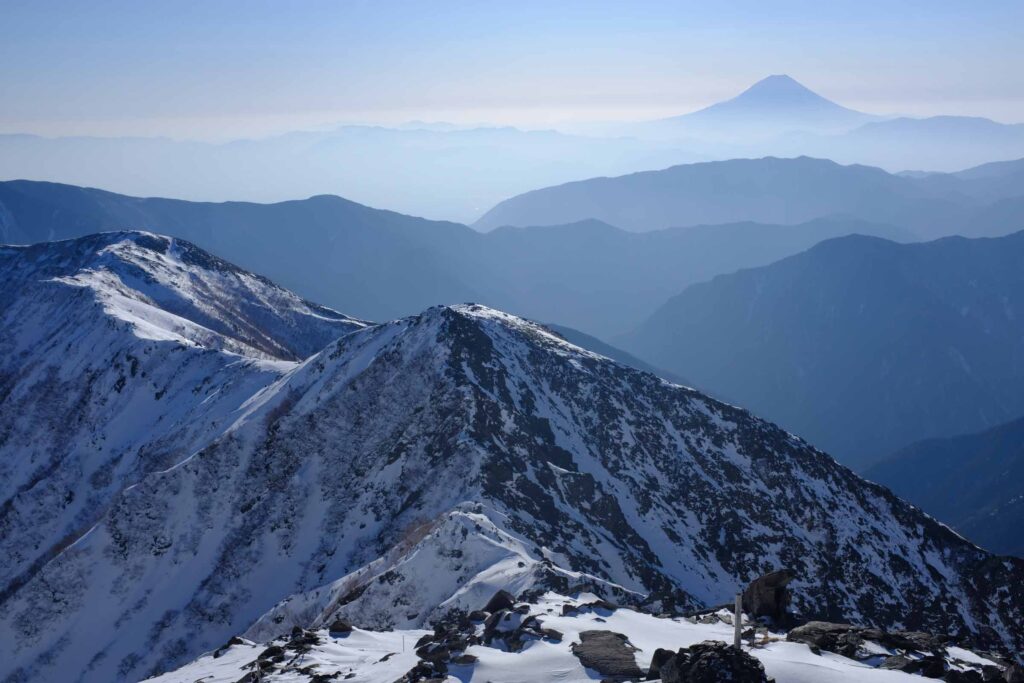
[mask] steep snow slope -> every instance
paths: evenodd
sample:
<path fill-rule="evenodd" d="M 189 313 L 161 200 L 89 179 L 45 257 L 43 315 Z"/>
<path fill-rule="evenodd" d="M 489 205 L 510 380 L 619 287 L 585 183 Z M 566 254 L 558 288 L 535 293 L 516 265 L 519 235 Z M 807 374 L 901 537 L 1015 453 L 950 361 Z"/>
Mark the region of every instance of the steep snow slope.
<path fill-rule="evenodd" d="M 745 412 L 584 351 L 526 321 L 480 306 L 443 307 L 345 336 L 255 396 L 226 433 L 194 456 L 122 493 L 97 527 L 50 562 L 6 602 L 0 616 L 0 642 L 12 644 L 0 672 L 14 679 L 72 673 L 78 681 L 129 680 L 171 669 L 247 629 L 278 602 L 294 594 L 294 608 L 278 605 L 277 616 L 349 614 L 362 626 L 419 627 L 439 614 L 438 606 L 472 602 L 496 586 L 539 587 L 582 581 L 617 584 L 616 598 L 663 610 L 721 602 L 754 576 L 784 565 L 797 571 L 795 606 L 806 614 L 972 635 L 981 643 L 1024 646 L 1019 616 L 1024 606 L 1024 562 L 991 556 L 801 441 Z"/>
<path fill-rule="evenodd" d="M 5 599 L 47 561 L 93 525 L 122 487 L 186 458 L 231 422 L 233 413 L 250 397 L 296 364 L 283 360 L 308 355 L 315 346 L 364 325 L 306 302 L 257 276 L 236 269 L 189 244 L 146 233 L 110 233 L 74 240 L 24 247 L 0 247 L 0 412 L 0 598 Z"/>
<path fill-rule="evenodd" d="M 732 643 L 733 628 L 719 619 L 660 618 L 630 609 L 587 608 L 596 596 L 584 593 L 568 597 L 548 592 L 529 605 L 520 604 L 520 624 L 535 617 L 541 629 L 555 629 L 561 637 L 526 638 L 522 650 L 511 650 L 502 639 L 469 645 L 463 652 L 477 661 L 450 665 L 446 682 L 509 683 L 590 683 L 601 678 L 599 673 L 586 669 L 571 649 L 582 640 L 579 633 L 596 630 L 617 632 L 627 637 L 639 670 L 647 671 L 658 648 L 674 651 L 708 640 Z M 302 653 L 287 636 L 262 643 L 244 639 L 203 656 L 179 670 L 151 679 L 151 683 L 236 683 L 246 675 L 269 644 L 285 648 L 284 661 L 264 674 L 263 681 L 313 681 L 317 675 L 362 683 L 392 683 L 416 664 L 415 643 L 428 632 L 420 630 L 371 631 L 356 629 L 349 633 L 332 633 L 323 625 L 315 627 L 317 643 Z M 760 632 L 753 648 L 746 641 L 743 649 L 761 662 L 767 675 L 782 683 L 920 683 L 922 676 L 877 668 L 884 658 L 897 651 L 870 641 L 864 643 L 865 658 L 859 661 L 826 651 L 815 655 L 805 643 L 787 642 L 785 633 Z M 980 672 L 986 665 L 991 672 L 1002 669 L 996 661 L 956 646 L 946 648 L 944 659 L 949 670 Z M 486 625 L 477 621 L 474 635 L 484 636 Z"/>

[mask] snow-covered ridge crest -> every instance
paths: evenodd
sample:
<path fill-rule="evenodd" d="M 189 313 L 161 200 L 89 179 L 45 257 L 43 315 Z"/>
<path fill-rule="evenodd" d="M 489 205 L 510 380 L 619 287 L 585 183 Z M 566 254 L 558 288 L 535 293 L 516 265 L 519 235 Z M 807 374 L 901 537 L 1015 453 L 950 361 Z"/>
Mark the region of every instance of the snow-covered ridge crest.
<path fill-rule="evenodd" d="M 646 597 L 594 576 L 562 569 L 546 558 L 533 556 L 530 540 L 509 533 L 493 522 L 491 517 L 501 519 L 502 515 L 477 503 L 465 503 L 436 519 L 412 524 L 386 555 L 338 580 L 309 592 L 290 596 L 264 615 L 244 633 L 244 637 L 259 642 L 269 641 L 295 627 L 323 628 L 339 618 L 382 629 L 406 628 L 435 622 L 454 610 L 469 612 L 483 605 L 500 589 L 519 595 L 525 591 L 557 585 L 567 588 L 599 590 L 602 595 L 639 603 Z"/>
<path fill-rule="evenodd" d="M 209 348 L 219 348 L 252 357 L 288 360 L 304 359 L 341 334 L 364 327 L 365 323 L 309 302 L 259 276 L 243 270 L 204 251 L 189 242 L 141 231 L 120 231 L 71 240 L 20 247 L 8 247 L 0 257 L 7 265 L 6 274 L 15 285 L 48 279 L 91 290 L 104 303 L 109 314 L 131 323 L 141 337 L 156 339 L 165 338 Z"/>
<path fill-rule="evenodd" d="M 416 629 L 334 630 L 331 624 L 316 624 L 307 629 L 286 630 L 268 641 L 237 638 L 177 670 L 150 680 L 154 683 L 236 683 L 259 665 L 263 682 L 312 681 L 336 678 L 357 683 L 388 683 L 399 680 L 437 680 L 482 683 L 582 683 L 619 679 L 595 670 L 576 652 L 585 634 L 597 632 L 618 634 L 626 644 L 621 655 L 635 664 L 632 680 L 644 680 L 660 649 L 672 653 L 704 642 L 732 643 L 731 614 L 721 610 L 695 618 L 658 616 L 602 601 L 594 593 L 576 592 L 567 595 L 549 591 L 532 591 L 529 600 L 516 601 L 513 608 L 493 612 L 471 612 L 466 620 L 449 619 L 443 634 Z M 785 632 L 768 630 L 744 615 L 744 629 L 758 630 L 754 638 L 747 637 L 742 650 L 761 664 L 765 674 L 780 683 L 912 683 L 927 680 L 905 664 L 925 659 L 926 654 L 867 640 L 858 647 L 856 658 L 821 649 L 817 654 L 804 642 L 789 641 Z M 983 680 L 1003 680 L 1006 662 L 953 645 L 929 652 L 932 666 L 947 672 L 945 680 Z M 440 660 L 444 668 L 408 678 L 402 676 L 418 665 L 423 642 L 443 642 Z M 883 662 L 902 659 L 904 670 L 880 667 Z M 735 680 L 721 670 L 719 680 Z M 486 601 L 473 606 L 474 611 L 485 607 Z"/>
<path fill-rule="evenodd" d="M 0 601 L 7 601 L 51 559 L 66 550 L 101 519 L 114 496 L 149 473 L 173 466 L 204 446 L 238 418 L 240 406 L 297 365 L 292 359 L 308 355 L 330 340 L 366 325 L 314 304 L 202 251 L 192 244 L 145 232 L 124 231 L 37 245 L 0 247 L 0 379 Z"/>
<path fill-rule="evenodd" d="M 0 611 L 0 637 L 13 644 L 13 656 L 0 672 L 47 675 L 57 657 L 88 681 L 128 680 L 170 669 L 248 629 L 265 615 L 322 619 L 339 610 L 360 621 L 425 626 L 441 606 L 476 590 L 533 581 L 538 568 L 551 566 L 549 576 L 591 576 L 661 613 L 721 603 L 754 577 L 782 566 L 795 570 L 795 606 L 806 615 L 967 635 L 1005 648 L 1022 646 L 1023 563 L 986 554 L 879 487 L 864 481 L 799 439 L 741 410 L 571 346 L 536 325 L 479 306 L 447 306 L 345 335 L 289 372 L 247 405 L 245 417 L 176 468 L 151 474 L 117 498 L 89 537 L 55 556 Z M 360 593 L 341 585 L 363 569 L 376 578 Z M 402 550 L 419 529 L 427 532 L 409 551 Z M 412 591 L 428 580 L 438 593 Z M 90 629 L 77 627 L 88 614 Z"/>

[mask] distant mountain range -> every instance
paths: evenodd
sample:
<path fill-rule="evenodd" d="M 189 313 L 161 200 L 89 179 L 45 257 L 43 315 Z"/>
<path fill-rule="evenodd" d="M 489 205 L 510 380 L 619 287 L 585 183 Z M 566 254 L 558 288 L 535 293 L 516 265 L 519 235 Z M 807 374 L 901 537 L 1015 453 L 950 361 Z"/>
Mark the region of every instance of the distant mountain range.
<path fill-rule="evenodd" d="M 1024 214 L 1013 215 L 1008 222 L 988 214 L 994 201 L 1024 197 L 1024 176 L 1013 172 L 1014 165 L 994 169 L 988 178 L 954 175 L 930 175 L 923 177 L 890 174 L 880 169 L 862 166 L 844 166 L 831 161 L 804 157 L 787 159 L 767 157 L 690 164 L 610 178 L 594 178 L 529 192 L 497 204 L 474 225 L 483 231 L 506 225 L 555 225 L 592 218 L 633 231 L 650 231 L 667 227 L 745 221 L 784 224 L 798 223 L 829 215 L 845 215 L 868 221 L 898 225 L 926 238 L 957 233 L 972 236 L 1004 234 L 1024 227 Z"/>
<path fill-rule="evenodd" d="M 228 198 L 268 202 L 322 194 L 341 194 L 365 204 L 386 206 L 411 214 L 470 222 L 500 200 L 536 187 L 601 174 L 617 174 L 707 158 L 669 141 L 646 141 L 633 138 L 599 138 L 565 134 L 552 130 L 527 131 L 509 127 L 485 127 L 441 130 L 418 127 L 397 129 L 375 126 L 342 126 L 331 130 L 290 133 L 274 137 L 217 143 L 159 138 L 44 137 L 0 134 L 0 179 L 30 179 L 103 187 L 140 196 L 170 196 L 202 201 Z"/>
<path fill-rule="evenodd" d="M 337 197 L 327 196 L 269 205 L 232 202 L 216 204 L 152 198 L 143 199 L 63 185 L 17 181 L 0 184 L 0 242 L 27 243 L 81 236 L 99 231 L 143 228 L 186 239 L 221 254 L 306 296 L 367 319 L 382 320 L 407 315 L 439 302 L 478 301 L 539 320 L 563 324 L 600 337 L 626 332 L 641 322 L 666 300 L 689 285 L 738 268 L 763 265 L 805 249 L 823 239 L 855 233 L 869 234 L 910 241 L 915 236 L 905 229 L 846 218 L 825 218 L 793 226 L 746 223 L 667 230 L 641 234 L 629 233 L 593 220 L 558 227 L 501 229 L 484 235 L 460 224 L 430 221 L 366 207 Z"/>
<path fill-rule="evenodd" d="M 802 154 L 826 157 L 844 163 L 863 163 L 895 170 L 910 167 L 935 171 L 949 171 L 993 161 L 1013 159 L 1024 156 L 1024 124 L 1003 124 L 985 118 L 956 116 L 936 116 L 921 119 L 904 117 L 868 123 L 841 135 L 794 134 L 773 143 L 771 149 L 773 153 L 785 155 Z"/>
<path fill-rule="evenodd" d="M 536 189 L 586 178 L 618 175 L 688 163 L 739 158 L 809 156 L 882 167 L 893 173 L 907 169 L 948 172 L 988 162 L 1024 157 L 1024 126 L 968 117 L 888 118 L 858 112 L 825 99 L 786 75 L 766 77 L 736 97 L 694 112 L 658 121 L 567 127 L 562 130 L 524 130 L 506 126 L 464 126 L 415 122 L 394 127 L 355 125 L 219 143 L 155 138 L 44 137 L 14 134 L 0 135 L 0 179 L 30 179 L 101 187 L 137 196 L 169 196 L 201 201 L 229 198 L 265 202 L 323 194 L 339 194 L 365 204 L 385 206 L 414 215 L 472 223 L 501 201 Z M 555 221 L 561 223 L 602 216 L 582 215 Z M 550 224 L 547 219 L 512 223 L 520 225 Z M 607 221 L 631 229 L 633 222 Z M 643 229 L 680 225 L 672 222 Z M 720 222 L 694 218 L 691 223 Z"/>
<path fill-rule="evenodd" d="M 865 477 L 885 485 L 898 495 L 951 526 L 972 541 L 993 552 L 1024 557 L 1024 453 L 1024 417 L 982 432 L 939 439 L 931 439 L 912 444 L 866 470 Z"/>
<path fill-rule="evenodd" d="M 856 467 L 863 467 L 885 454 L 924 438 L 948 436 L 997 426 L 1024 413 L 1024 231 L 999 238 L 980 239 L 948 238 L 921 244 L 898 244 L 878 238 L 854 236 L 825 241 L 802 253 L 767 266 L 720 276 L 684 290 L 618 344 L 649 362 L 689 378 L 699 386 L 783 425 Z"/>
<path fill-rule="evenodd" d="M 802 615 L 895 629 L 925 630 L 1014 653 L 1024 647 L 1024 560 L 993 557 L 878 485 L 864 480 L 797 437 L 738 408 L 576 347 L 537 324 L 479 305 L 437 306 L 410 317 L 371 326 L 317 306 L 185 242 L 152 233 L 121 232 L 0 251 L 0 275 L 17 285 L 0 290 L 0 434 L 0 643 L 0 679 L 13 680 L 134 681 L 175 668 L 203 654 L 234 648 L 239 633 L 266 641 L 320 623 L 338 629 L 421 629 L 487 604 L 498 590 L 543 597 L 549 591 L 593 595 L 685 622 L 683 612 L 719 604 L 758 577 L 781 566 L 793 571 L 791 608 Z M 329 330 L 341 335 L 303 362 L 270 356 L 255 340 L 283 349 Z M 221 669 L 235 681 L 233 655 Z M 254 327 L 257 304 L 267 327 Z M 317 674 L 304 660 L 303 679 Z"/>

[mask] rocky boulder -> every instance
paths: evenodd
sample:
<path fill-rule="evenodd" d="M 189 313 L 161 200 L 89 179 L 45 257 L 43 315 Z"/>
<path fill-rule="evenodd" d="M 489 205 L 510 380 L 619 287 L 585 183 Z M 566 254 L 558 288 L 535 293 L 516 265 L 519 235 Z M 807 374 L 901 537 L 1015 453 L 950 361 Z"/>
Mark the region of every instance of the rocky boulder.
<path fill-rule="evenodd" d="M 352 623 L 345 619 L 339 618 L 333 621 L 328 627 L 328 631 L 333 635 L 352 633 L 353 629 Z"/>
<path fill-rule="evenodd" d="M 593 630 L 580 633 L 581 643 L 571 645 L 571 650 L 584 667 L 597 671 L 607 680 L 620 681 L 641 679 L 642 673 L 636 662 L 634 653 L 637 649 L 629 644 L 626 636 L 611 631 Z"/>
<path fill-rule="evenodd" d="M 720 641 L 706 641 L 678 651 L 675 655 L 660 663 L 659 672 L 662 683 L 719 683 L 726 680 L 732 683 L 770 683 L 761 663 L 748 653 Z"/>
<path fill-rule="evenodd" d="M 493 613 L 503 609 L 512 609 L 515 605 L 515 598 L 512 594 L 505 590 L 498 590 L 483 608 L 483 612 Z"/>
<path fill-rule="evenodd" d="M 787 636 L 787 641 L 804 643 L 814 648 L 839 654 L 847 657 L 854 658 L 863 642 L 865 630 L 851 625 L 817 621 L 813 621 L 791 630 Z M 882 632 L 876 632 L 880 636 Z"/>
<path fill-rule="evenodd" d="M 912 631 L 885 631 L 875 628 L 867 628 L 837 623 L 813 621 L 791 630 L 787 636 L 787 641 L 806 643 L 815 652 L 827 651 L 854 659 L 865 659 L 870 655 L 863 646 L 866 641 L 872 641 L 893 652 L 879 666 L 884 669 L 896 670 L 920 675 L 929 678 L 943 678 L 949 670 L 946 659 L 947 653 L 946 646 L 952 641 L 951 637 Z"/>

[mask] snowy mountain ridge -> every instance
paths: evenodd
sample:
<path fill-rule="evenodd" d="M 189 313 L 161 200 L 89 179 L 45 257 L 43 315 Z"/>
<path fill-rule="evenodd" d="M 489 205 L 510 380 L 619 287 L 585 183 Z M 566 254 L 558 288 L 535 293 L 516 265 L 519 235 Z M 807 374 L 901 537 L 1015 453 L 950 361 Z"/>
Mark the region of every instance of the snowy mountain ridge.
<path fill-rule="evenodd" d="M 27 247 L 0 247 L 0 274 L 6 285 L 0 296 L 0 580 L 0 597 L 5 599 L 98 520 L 116 494 L 148 473 L 180 462 L 229 424 L 232 414 L 256 392 L 295 365 L 288 359 L 307 354 L 310 346 L 365 325 L 306 302 L 264 280 L 204 253 L 188 243 L 142 232 L 120 232 Z"/>
<path fill-rule="evenodd" d="M 11 246 L 0 247 L 0 262 L 13 285 L 26 284 L 26 279 L 49 280 L 90 289 L 106 304 L 107 313 L 133 323 L 138 335 L 161 339 L 170 334 L 174 339 L 210 348 L 220 348 L 251 357 L 299 361 L 317 351 L 336 337 L 366 324 L 305 300 L 263 278 L 245 271 L 202 250 L 187 241 L 140 231 L 109 232 L 55 243 L 44 243 L 25 247 Z"/>
<path fill-rule="evenodd" d="M 157 255 L 131 258 L 173 293 L 137 296 L 147 279 L 88 272 L 64 251 L 102 251 L 111 245 L 60 243 L 3 252 L 3 267 L 21 278 L 11 301 L 3 300 L 4 338 L 18 364 L 5 368 L 3 401 L 18 401 L 27 420 L 4 410 L 3 499 L 0 516 L 7 553 L 0 637 L 11 653 L 0 661 L 0 680 L 129 681 L 169 671 L 241 633 L 262 639 L 344 617 L 364 628 L 417 630 L 452 610 L 475 607 L 496 591 L 592 591 L 650 611 L 675 613 L 720 603 L 757 576 L 783 566 L 794 570 L 794 607 L 805 616 L 948 633 L 991 647 L 1019 650 L 1024 643 L 1024 561 L 988 555 L 884 489 L 865 481 L 796 437 L 739 409 L 576 347 L 534 323 L 478 305 L 438 306 L 419 315 L 350 331 L 300 363 L 252 358 L 206 346 L 185 326 L 170 340 L 138 334 L 142 324 L 110 313 L 115 280 L 128 288 L 115 294 L 139 303 L 186 300 L 194 279 L 164 277 L 164 257 L 193 269 L 194 278 L 239 282 L 199 252 L 185 261 L 167 238 L 135 234 L 124 248 L 130 254 L 152 241 Z M 325 315 L 293 315 L 293 298 L 261 291 L 271 321 L 264 336 L 245 331 L 247 294 L 220 288 L 218 325 L 250 349 L 289 348 L 288 321 L 297 320 L 322 334 Z"/>

